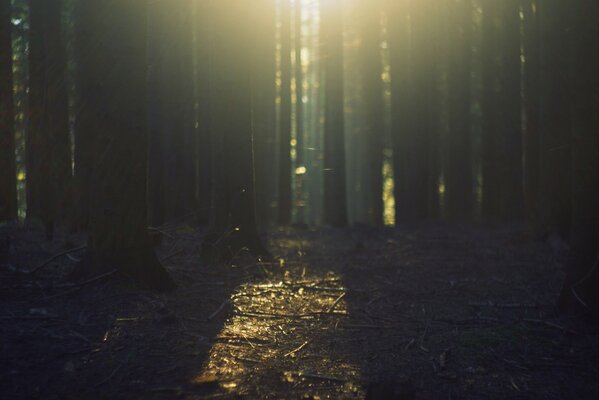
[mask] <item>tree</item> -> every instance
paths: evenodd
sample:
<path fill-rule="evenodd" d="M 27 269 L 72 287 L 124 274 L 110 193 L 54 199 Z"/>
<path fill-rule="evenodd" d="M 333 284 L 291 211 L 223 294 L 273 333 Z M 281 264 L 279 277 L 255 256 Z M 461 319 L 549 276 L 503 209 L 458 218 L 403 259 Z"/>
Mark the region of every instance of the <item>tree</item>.
<path fill-rule="evenodd" d="M 569 3 L 557 0 L 546 0 L 539 3 L 541 54 L 540 79 L 542 83 L 540 93 L 540 200 L 540 216 L 536 234 L 540 236 L 556 232 L 564 238 L 569 237 L 571 217 L 571 183 L 572 161 L 571 146 L 572 132 L 571 127 L 572 121 L 569 102 L 563 100 L 569 99 L 568 71 L 569 65 L 569 41 L 570 30 L 567 19 L 563 17 L 568 15 Z"/>
<path fill-rule="evenodd" d="M 55 222 L 65 222 L 69 210 L 71 179 L 71 152 L 69 131 L 68 98 L 65 76 L 66 63 L 64 45 L 62 39 L 62 0 L 30 0 L 30 55 L 29 102 L 30 118 L 27 142 L 27 218 L 36 217 L 41 219 L 50 233 Z"/>
<path fill-rule="evenodd" d="M 79 99 L 95 112 L 86 113 L 87 134 L 93 141 L 90 196 L 88 253 L 79 274 L 86 275 L 116 268 L 119 272 L 148 287 L 163 290 L 172 289 L 173 283 L 151 248 L 147 228 L 146 193 L 147 150 L 146 59 L 147 3 L 134 0 L 117 0 L 95 1 L 79 0 L 76 5 L 76 17 L 78 21 L 81 46 L 91 50 L 82 55 L 88 58 L 80 60 Z"/>
<path fill-rule="evenodd" d="M 383 225 L 383 183 L 382 179 L 383 157 L 383 138 L 384 128 L 382 75 L 381 38 L 381 2 L 377 0 L 372 2 L 361 2 L 359 12 L 361 16 L 360 24 L 362 41 L 360 59 L 362 63 L 362 87 L 365 106 L 365 121 L 366 159 L 363 165 L 365 169 L 367 199 L 366 204 L 369 222 L 375 225 Z"/>
<path fill-rule="evenodd" d="M 539 32 L 539 20 L 537 10 L 537 0 L 530 0 L 523 5 L 523 46 L 524 56 L 523 85 L 525 118 L 526 122 L 523 141 L 524 147 L 523 154 L 524 164 L 524 190 L 526 217 L 533 229 L 538 225 L 540 197 L 539 199 L 540 152 L 540 84 L 539 75 L 540 71 Z"/>
<path fill-rule="evenodd" d="M 499 31 L 498 27 L 499 21 L 498 3 L 493 1 L 483 1 L 482 6 L 482 33 L 481 62 L 482 92 L 481 104 L 482 120 L 482 136 L 481 140 L 482 154 L 482 163 L 481 167 L 482 177 L 482 214 L 485 219 L 498 219 L 501 215 L 501 198 L 502 194 L 501 185 L 502 155 L 503 141 L 500 134 L 499 95 L 499 69 L 496 50 L 497 48 Z"/>
<path fill-rule="evenodd" d="M 282 0 L 281 5 L 281 29 L 280 34 L 281 48 L 280 52 L 281 56 L 280 68 L 281 74 L 280 98 L 279 143 L 279 153 L 278 206 L 278 221 L 280 225 L 287 225 L 291 222 L 292 204 L 291 171 L 291 132 L 292 128 L 291 113 L 291 11 L 290 0 Z"/>
<path fill-rule="evenodd" d="M 597 18 L 599 11 L 598 3 L 578 0 L 568 3 L 572 24 L 570 24 L 572 37 L 568 44 L 572 51 L 569 62 L 570 66 L 572 110 L 572 212 L 570 241 L 571 253 L 566 279 L 558 302 L 563 311 L 585 310 L 589 308 L 595 312 L 599 312 L 599 235 L 599 185 L 599 134 L 599 103 L 597 95 L 599 88 L 599 81 L 597 73 L 599 66 L 597 50 L 599 33 Z"/>
<path fill-rule="evenodd" d="M 198 210 L 200 224 L 207 225 L 209 221 L 209 217 L 211 206 L 212 153 L 211 148 L 210 115 L 210 33 L 212 28 L 210 3 L 203 0 L 196 0 L 195 20 L 196 38 L 196 100 L 198 105 L 197 112 L 196 152 L 197 160 Z"/>
<path fill-rule="evenodd" d="M 433 24 L 428 23 L 427 18 L 430 12 L 436 12 L 433 2 L 410 2 L 396 2 L 391 11 L 390 24 L 397 24 L 397 28 L 390 31 L 392 82 L 392 104 L 393 114 L 392 119 L 394 142 L 396 223 L 421 221 L 429 217 L 435 206 L 437 180 L 434 165 L 437 156 L 432 151 L 431 141 L 437 128 L 436 122 L 438 118 L 435 95 L 436 83 L 434 56 L 436 41 Z M 410 23 L 406 26 L 408 14 Z"/>
<path fill-rule="evenodd" d="M 254 56 L 252 60 L 252 108 L 255 158 L 256 204 L 257 222 L 259 226 L 270 226 L 274 221 L 273 204 L 276 203 L 276 174 L 271 173 L 276 169 L 276 126 L 275 103 L 276 87 L 275 83 L 276 73 L 276 9 L 274 0 L 260 0 L 254 2 L 253 10 L 255 25 L 253 38 Z"/>
<path fill-rule="evenodd" d="M 11 0 L 0 0 L 0 221 L 13 220 L 17 218 L 17 194 L 15 150 L 13 87 L 12 59 L 11 18 Z"/>
<path fill-rule="evenodd" d="M 254 170 L 252 139 L 252 118 L 251 67 L 252 55 L 250 46 L 241 39 L 250 37 L 254 26 L 250 2 L 239 2 L 235 0 L 224 0 L 214 5 L 214 23 L 219 29 L 212 31 L 212 48 L 217 50 L 212 54 L 211 87 L 211 125 L 213 152 L 213 192 L 210 232 L 204 239 L 202 250 L 204 260 L 208 262 L 228 261 L 245 247 L 258 257 L 267 257 L 268 253 L 262 244 L 257 233 L 255 213 Z"/>
<path fill-rule="evenodd" d="M 472 5 L 470 0 L 450 1 L 447 9 L 449 14 L 447 19 L 448 27 L 447 35 L 448 39 L 448 122 L 449 129 L 446 167 L 444 176 L 445 180 L 445 214 L 451 220 L 467 219 L 472 216 L 473 199 L 472 184 L 472 168 L 470 116 L 471 97 L 470 93 L 471 67 Z"/>
<path fill-rule="evenodd" d="M 324 202 L 323 223 L 334 226 L 345 226 L 348 222 L 346 192 L 344 116 L 343 101 L 343 21 L 342 2 L 338 0 L 332 0 L 321 3 L 321 18 L 322 52 L 324 58 L 325 112 L 324 145 Z"/>
<path fill-rule="evenodd" d="M 506 0 L 501 2 L 502 30 L 502 64 L 501 85 L 502 133 L 505 149 L 502 170 L 502 219 L 507 220 L 520 219 L 524 215 L 522 147 L 522 120 L 521 111 L 522 107 L 521 86 L 521 59 L 520 0 Z"/>

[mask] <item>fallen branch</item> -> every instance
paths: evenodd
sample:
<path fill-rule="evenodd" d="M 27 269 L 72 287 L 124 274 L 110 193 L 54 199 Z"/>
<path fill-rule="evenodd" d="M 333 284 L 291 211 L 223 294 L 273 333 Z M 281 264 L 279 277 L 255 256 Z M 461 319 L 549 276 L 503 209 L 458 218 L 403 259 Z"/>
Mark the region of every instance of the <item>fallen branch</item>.
<path fill-rule="evenodd" d="M 305 341 L 303 344 L 291 351 L 285 354 L 284 353 L 284 357 L 287 357 L 299 351 L 306 346 L 309 342 L 310 341 Z"/>
<path fill-rule="evenodd" d="M 342 294 L 337 297 L 337 298 L 333 303 L 327 310 L 327 313 L 331 313 L 333 310 L 344 297 L 346 294 L 346 292 L 343 292 Z"/>
<path fill-rule="evenodd" d="M 56 259 L 62 256 L 87 248 L 87 244 L 79 247 L 70 249 L 56 254 L 47 259 L 37 266 L 30 270 L 25 273 L 29 274 L 33 274 L 47 265 Z"/>

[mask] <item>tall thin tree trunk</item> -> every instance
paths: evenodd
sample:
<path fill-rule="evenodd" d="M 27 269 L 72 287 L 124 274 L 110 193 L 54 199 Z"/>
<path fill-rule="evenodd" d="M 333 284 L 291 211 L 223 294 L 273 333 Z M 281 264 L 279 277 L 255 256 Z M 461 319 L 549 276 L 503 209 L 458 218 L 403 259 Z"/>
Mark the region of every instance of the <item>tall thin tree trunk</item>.
<path fill-rule="evenodd" d="M 503 142 L 499 129 L 500 123 L 499 113 L 500 105 L 498 101 L 499 71 L 496 51 L 498 42 L 498 2 L 485 0 L 482 4 L 482 40 L 481 55 L 482 97 L 481 101 L 482 123 L 482 161 L 482 203 L 481 207 L 483 217 L 489 219 L 498 219 L 501 215 L 501 198 L 502 194 L 501 185 L 502 154 Z"/>
<path fill-rule="evenodd" d="M 258 226 L 267 227 L 274 222 L 273 204 L 276 200 L 276 150 L 276 120 L 275 116 L 276 74 L 276 17 L 274 0 L 259 0 L 254 3 L 253 11 L 256 23 L 255 32 L 252 38 L 255 50 L 252 62 L 253 70 L 252 90 L 253 104 L 254 148 L 255 153 L 256 209 Z"/>
<path fill-rule="evenodd" d="M 536 0 L 530 0 L 525 2 L 523 9 L 524 20 L 523 43 L 525 61 L 524 66 L 524 77 L 523 81 L 524 87 L 525 117 L 526 122 L 523 142 L 524 146 L 524 186 L 526 217 L 533 228 L 538 226 L 540 201 L 539 194 L 540 160 L 540 86 L 539 75 L 540 71 L 539 32 L 539 23 Z"/>
<path fill-rule="evenodd" d="M 511 220 L 522 218 L 524 214 L 522 143 L 523 137 L 522 130 L 521 59 L 520 0 L 505 0 L 501 2 L 502 20 L 502 44 L 503 64 L 501 81 L 502 85 L 502 134 L 506 148 L 502 171 L 502 219 Z"/>
<path fill-rule="evenodd" d="M 211 143 L 210 120 L 210 68 L 211 58 L 210 51 L 211 19 L 212 11 L 209 3 L 203 0 L 196 0 L 196 81 L 197 123 L 196 144 L 197 168 L 198 206 L 199 220 L 200 224 L 208 224 L 210 219 L 211 199 L 212 159 Z"/>
<path fill-rule="evenodd" d="M 17 202 L 17 194 L 15 150 L 14 113 L 13 90 L 12 53 L 12 40 L 11 31 L 12 27 L 11 16 L 11 0 L 0 0 L 0 222 L 16 219 L 18 207 Z"/>
<path fill-rule="evenodd" d="M 324 223 L 333 226 L 344 226 L 348 224 L 346 183 L 345 146 L 343 96 L 343 21 L 342 2 L 338 0 L 331 0 L 321 4 L 321 24 L 323 59 L 325 66 L 325 102 L 324 157 Z"/>
<path fill-rule="evenodd" d="M 388 1 L 388 18 L 390 54 L 391 86 L 391 121 L 393 152 L 393 168 L 394 182 L 395 214 L 396 224 L 400 221 L 400 217 L 403 213 L 403 204 L 400 204 L 400 199 L 406 198 L 409 188 L 404 181 L 404 176 L 408 168 L 407 157 L 405 157 L 405 135 L 411 129 L 410 96 L 410 36 L 408 4 L 408 0 Z"/>
<path fill-rule="evenodd" d="M 571 216 L 571 171 L 572 167 L 571 148 L 571 125 L 572 121 L 569 102 L 570 89 L 568 80 L 569 52 L 568 34 L 570 36 L 570 29 L 564 16 L 568 13 L 568 3 L 558 0 L 544 0 L 538 4 L 541 29 L 541 61 L 540 82 L 542 82 L 540 95 L 541 161 L 540 192 L 541 204 L 541 216 L 537 234 L 542 235 L 555 231 L 565 238 L 569 236 Z"/>
<path fill-rule="evenodd" d="M 453 220 L 467 219 L 472 216 L 473 199 L 472 182 L 472 169 L 470 115 L 471 95 L 470 97 L 471 63 L 472 3 L 468 0 L 459 2 L 450 2 L 448 23 L 449 27 L 448 35 L 449 39 L 448 92 L 448 112 L 449 124 L 447 158 L 445 173 L 445 213 L 448 219 Z"/>
<path fill-rule="evenodd" d="M 291 222 L 292 204 L 291 171 L 291 147 L 290 149 L 292 124 L 291 119 L 291 11 L 290 0 L 281 0 L 281 23 L 280 38 L 281 42 L 280 59 L 281 78 L 280 95 L 281 100 L 280 105 L 279 147 L 278 190 L 278 221 L 280 225 L 287 225 Z"/>
<path fill-rule="evenodd" d="M 360 59 L 362 60 L 362 86 L 366 111 L 365 131 L 366 149 L 365 167 L 367 199 L 366 203 L 369 222 L 375 225 L 383 225 L 383 181 L 382 177 L 384 124 L 383 107 L 382 70 L 381 37 L 381 2 L 377 0 L 372 2 L 363 2 L 359 11 L 362 17 L 361 25 L 362 37 L 362 43 Z"/>

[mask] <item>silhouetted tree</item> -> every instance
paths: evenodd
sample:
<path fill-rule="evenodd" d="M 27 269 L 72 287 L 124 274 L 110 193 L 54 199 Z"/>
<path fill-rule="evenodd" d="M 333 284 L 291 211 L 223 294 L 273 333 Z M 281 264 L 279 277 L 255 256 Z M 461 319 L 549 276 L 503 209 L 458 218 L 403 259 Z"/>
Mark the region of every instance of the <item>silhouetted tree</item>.
<path fill-rule="evenodd" d="M 569 3 L 557 0 L 545 0 L 538 3 L 540 23 L 541 59 L 540 79 L 542 83 L 540 93 L 540 127 L 541 131 L 540 160 L 540 212 L 541 216 L 537 230 L 541 235 L 556 231 L 565 239 L 570 232 L 571 211 L 571 175 L 572 169 L 571 146 L 571 126 L 572 120 L 570 115 L 568 70 L 569 66 L 569 47 L 568 40 L 571 30 L 565 17 L 569 11 Z"/>
<path fill-rule="evenodd" d="M 197 125 L 196 139 L 198 203 L 198 219 L 201 224 L 208 224 L 211 206 L 212 153 L 211 148 L 210 115 L 210 65 L 211 61 L 210 50 L 210 35 L 213 28 L 211 18 L 211 4 L 203 0 L 195 0 L 196 7 L 195 14 L 196 22 L 195 26 L 196 32 L 195 40 L 196 46 L 196 77 Z"/>
<path fill-rule="evenodd" d="M 566 311 L 591 309 L 597 314 L 599 310 L 599 217 L 599 130 L 599 103 L 597 95 L 599 88 L 598 70 L 599 66 L 597 49 L 599 34 L 597 19 L 599 8 L 597 2 L 579 0 L 566 3 L 571 17 L 569 27 L 572 38 L 568 43 L 572 51 L 570 58 L 570 70 L 572 94 L 572 214 L 570 239 L 571 249 L 571 258 L 566 279 L 559 301 L 561 308 Z M 564 19 L 569 15 L 561 15 Z"/>
<path fill-rule="evenodd" d="M 324 69 L 325 102 L 324 106 L 325 116 L 324 139 L 324 202 L 323 223 L 334 226 L 344 226 L 348 224 L 346 190 L 344 119 L 343 96 L 343 11 L 342 2 L 338 0 L 332 0 L 321 3 L 321 28 Z"/>
<path fill-rule="evenodd" d="M 501 182 L 503 138 L 501 136 L 500 124 L 499 81 L 500 74 L 497 51 L 499 40 L 499 23 L 500 17 L 499 8 L 499 2 L 491 1 L 481 2 L 482 11 L 481 75 L 482 81 L 481 107 L 482 117 L 481 159 L 482 181 L 482 216 L 489 219 L 501 218 Z"/>
<path fill-rule="evenodd" d="M 381 2 L 378 0 L 367 2 L 361 2 L 358 12 L 361 18 L 359 22 L 362 40 L 360 50 L 362 81 L 362 90 L 365 109 L 365 122 L 366 158 L 361 166 L 364 169 L 367 197 L 366 205 L 369 222 L 376 225 L 383 225 L 383 182 L 382 177 L 383 153 L 384 116 L 383 103 L 381 38 Z"/>
<path fill-rule="evenodd" d="M 61 20 L 62 0 L 30 0 L 29 97 L 29 125 L 27 141 L 27 216 L 40 218 L 50 230 L 55 222 L 64 222 L 69 209 L 71 178 L 71 155 L 68 112 L 68 98 L 65 77 L 65 52 L 62 36 L 62 24 Z"/>
<path fill-rule="evenodd" d="M 90 196 L 88 255 L 80 272 L 84 275 L 116 268 L 123 274 L 130 277 L 145 286 L 158 289 L 169 289 L 173 287 L 173 283 L 152 250 L 147 232 L 146 198 L 147 140 L 146 74 L 147 70 L 146 40 L 147 3 L 134 0 L 117 0 L 95 1 L 79 0 L 76 6 L 81 46 L 92 50 L 84 54 L 91 58 L 80 63 L 80 100 L 95 112 L 86 114 L 87 133 L 93 141 L 92 166 Z"/>
<path fill-rule="evenodd" d="M 471 98 L 470 94 L 472 38 L 472 4 L 470 0 L 450 0 L 447 6 L 447 33 L 449 57 L 447 61 L 448 87 L 448 131 L 445 174 L 445 215 L 451 220 L 465 219 L 472 216 L 473 200 L 471 140 L 471 123 L 470 112 Z"/>
<path fill-rule="evenodd" d="M 525 119 L 525 126 L 523 142 L 524 148 L 524 185 L 526 217 L 534 228 L 538 224 L 540 198 L 539 200 L 540 151 L 540 99 L 539 95 L 540 87 L 540 80 L 539 21 L 537 9 L 537 0 L 529 0 L 523 4 L 523 47 L 524 57 L 523 84 Z"/>
<path fill-rule="evenodd" d="M 388 1 L 388 16 L 391 81 L 391 117 L 393 156 L 395 211 L 396 224 L 403 212 L 403 203 L 401 206 L 399 201 L 407 196 L 408 186 L 404 181 L 403 176 L 409 165 L 407 162 L 408 158 L 404 157 L 406 132 L 411 129 L 410 110 L 410 79 L 411 75 L 410 66 L 410 35 L 408 4 L 408 0 Z"/>
<path fill-rule="evenodd" d="M 520 10 L 521 0 L 506 0 L 501 2 L 502 32 L 501 48 L 502 52 L 501 99 L 502 119 L 502 128 L 501 132 L 504 142 L 504 157 L 502 165 L 502 219 L 511 220 L 522 218 L 524 214 L 522 145 L 523 136 L 522 131 L 521 60 L 521 47 Z"/>
<path fill-rule="evenodd" d="M 279 126 L 279 153 L 278 206 L 278 221 L 280 225 L 287 225 L 291 222 L 292 204 L 291 171 L 291 132 L 292 128 L 291 113 L 291 11 L 290 0 L 282 0 L 280 14 L 281 21 L 280 36 L 280 73 L 281 71 Z"/>
<path fill-rule="evenodd" d="M 13 76 L 12 67 L 11 4 L 11 0 L 0 0 L 0 221 L 13 220 L 17 218 L 17 195 L 15 149 L 14 113 L 13 92 Z"/>
<path fill-rule="evenodd" d="M 275 222 L 273 213 L 276 200 L 276 191 L 277 175 L 273 173 L 276 169 L 276 126 L 275 103 L 276 88 L 275 84 L 276 72 L 276 9 L 274 0 L 261 0 L 253 2 L 253 10 L 255 23 L 254 33 L 252 40 L 254 50 L 252 79 L 254 151 L 255 155 L 256 208 L 258 225 L 266 227 Z"/>
<path fill-rule="evenodd" d="M 213 31 L 212 48 L 215 50 L 212 55 L 211 88 L 211 126 L 213 150 L 213 193 L 210 232 L 205 238 L 202 247 L 203 258 L 208 262 L 227 261 L 245 247 L 257 256 L 267 256 L 267 252 L 263 246 L 257 234 L 255 214 L 254 171 L 252 140 L 252 112 L 251 73 L 252 49 L 241 39 L 251 37 L 255 22 L 251 15 L 251 2 L 239 2 L 235 0 L 223 0 L 214 5 L 214 17 L 213 21 L 218 28 Z"/>

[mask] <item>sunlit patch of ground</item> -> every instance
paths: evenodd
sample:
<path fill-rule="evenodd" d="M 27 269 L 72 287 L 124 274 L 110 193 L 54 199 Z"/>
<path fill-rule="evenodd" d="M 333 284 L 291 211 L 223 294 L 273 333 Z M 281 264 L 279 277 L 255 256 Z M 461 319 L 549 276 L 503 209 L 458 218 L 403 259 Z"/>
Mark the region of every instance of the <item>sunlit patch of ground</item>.
<path fill-rule="evenodd" d="M 209 357 L 203 368 L 193 380 L 196 385 L 218 385 L 220 391 L 255 398 L 278 398 L 285 397 L 317 399 L 328 398 L 332 392 L 336 393 L 335 398 L 362 398 L 364 394 L 360 386 L 361 377 L 359 365 L 339 357 L 338 338 L 345 333 L 336 327 L 349 315 L 344 299 L 346 292 L 340 276 L 331 272 L 311 276 L 305 267 L 297 265 L 295 273 L 287 271 L 282 279 L 268 278 L 263 281 L 243 284 L 230 296 L 231 314 L 211 349 Z"/>

